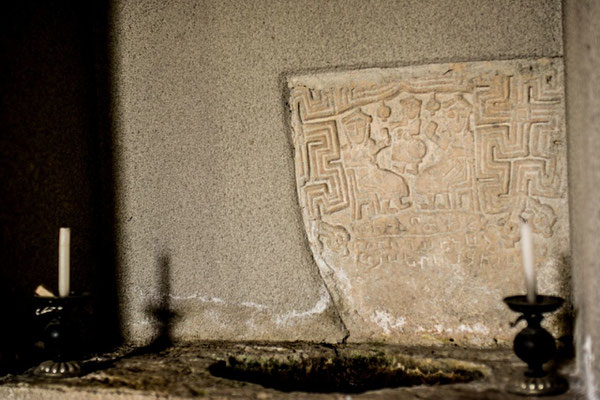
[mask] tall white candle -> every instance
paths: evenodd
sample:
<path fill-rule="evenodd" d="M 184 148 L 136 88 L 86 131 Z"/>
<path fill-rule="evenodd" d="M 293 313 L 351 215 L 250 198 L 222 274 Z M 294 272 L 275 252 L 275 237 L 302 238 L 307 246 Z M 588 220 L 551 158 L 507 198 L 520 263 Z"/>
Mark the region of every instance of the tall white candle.
<path fill-rule="evenodd" d="M 58 260 L 59 266 L 59 278 L 58 282 L 59 290 L 59 296 L 64 297 L 68 296 L 70 291 L 70 228 L 61 227 L 59 234 L 59 256 Z"/>
<path fill-rule="evenodd" d="M 534 261 L 532 234 L 531 228 L 527 222 L 522 222 L 520 232 L 521 230 L 521 244 L 523 265 L 525 274 L 525 279 L 527 294 L 527 301 L 534 304 L 536 300 L 536 275 Z"/>

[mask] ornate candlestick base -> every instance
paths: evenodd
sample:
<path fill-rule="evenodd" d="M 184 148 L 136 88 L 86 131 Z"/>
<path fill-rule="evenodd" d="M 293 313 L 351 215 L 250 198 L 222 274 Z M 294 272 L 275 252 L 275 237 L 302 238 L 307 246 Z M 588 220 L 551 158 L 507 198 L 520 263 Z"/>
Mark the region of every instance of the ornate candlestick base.
<path fill-rule="evenodd" d="M 37 375 L 54 378 L 73 377 L 81 375 L 82 371 L 80 362 L 76 361 L 56 361 L 48 360 L 41 363 L 33 372 Z"/>
<path fill-rule="evenodd" d="M 40 328 L 41 338 L 47 352 L 51 359 L 43 362 L 32 371 L 37 375 L 52 378 L 63 378 L 81 375 L 82 371 L 80 362 L 73 359 L 77 357 L 81 315 L 90 296 L 84 295 L 77 296 L 71 295 L 66 297 L 34 297 L 35 317 Z"/>
<path fill-rule="evenodd" d="M 513 296 L 505 298 L 504 302 L 514 311 L 523 314 L 514 322 L 515 326 L 520 320 L 526 320 L 528 325 L 515 338 L 513 347 L 516 355 L 528 365 L 528 369 L 524 373 L 522 377 L 518 377 L 507 385 L 507 391 L 517 394 L 535 396 L 555 395 L 565 392 L 568 388 L 568 384 L 565 379 L 555 374 L 549 374 L 543 370 L 543 365 L 554 358 L 556 351 L 556 346 L 554 337 L 540 325 L 544 314 L 555 311 L 563 305 L 563 299 L 555 296 L 546 296 L 538 295 L 535 303 L 528 303 L 526 296 Z"/>
<path fill-rule="evenodd" d="M 568 382 L 563 377 L 556 375 L 549 375 L 542 377 L 529 377 L 525 375 L 519 379 L 515 380 L 508 384 L 506 388 L 508 392 L 515 394 L 530 396 L 544 396 L 557 395 L 566 392 L 568 389 Z"/>

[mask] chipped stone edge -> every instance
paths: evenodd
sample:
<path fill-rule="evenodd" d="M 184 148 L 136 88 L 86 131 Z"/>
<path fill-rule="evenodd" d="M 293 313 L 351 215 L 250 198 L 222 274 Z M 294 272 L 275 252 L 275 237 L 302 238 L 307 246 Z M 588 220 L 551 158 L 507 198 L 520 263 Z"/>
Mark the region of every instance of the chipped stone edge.
<path fill-rule="evenodd" d="M 381 84 L 421 75 L 424 71 L 444 73 L 456 70 L 460 71 L 464 69 L 466 64 L 475 69 L 517 67 L 528 63 L 547 64 L 558 63 L 561 72 L 564 77 L 564 55 L 519 58 L 499 60 L 463 61 L 414 65 L 403 65 L 397 66 L 314 72 L 298 74 L 289 74 L 284 77 L 286 85 L 284 98 L 288 115 L 285 125 L 291 139 L 294 172 L 296 168 L 295 150 L 297 146 L 298 128 L 301 124 L 292 108 L 291 91 L 295 86 L 306 86 L 316 90 L 323 90 L 342 85 L 358 85 L 374 79 Z M 352 328 L 349 324 L 353 319 L 344 320 L 343 313 L 351 310 L 345 302 L 354 303 L 351 296 L 342 297 L 341 294 L 346 294 L 348 289 L 351 284 L 341 269 L 337 269 L 327 263 L 324 256 L 315 243 L 316 223 L 310 221 L 306 218 L 306 213 L 302 211 L 302 218 L 306 230 L 309 247 L 314 260 L 318 267 L 320 276 L 331 298 L 336 314 L 346 333 L 341 343 L 346 343 L 352 334 Z M 296 193 L 301 211 L 305 209 L 300 191 L 301 187 L 296 181 Z M 354 337 L 352 341 L 358 341 L 371 340 L 371 336 L 365 334 Z M 426 345 L 442 345 L 443 339 L 420 343 Z M 562 127 L 566 134 L 566 119 L 563 119 Z M 342 288 L 338 288 L 339 277 L 344 284 Z M 338 280 L 334 279 L 332 275 L 337 275 Z M 567 185 L 568 177 L 563 185 Z"/>
<path fill-rule="evenodd" d="M 424 71 L 445 73 L 451 70 L 456 71 L 460 71 L 465 68 L 465 64 L 478 69 L 493 66 L 507 67 L 534 62 L 540 64 L 550 64 L 557 61 L 564 62 L 564 56 L 555 56 L 551 57 L 531 58 L 520 58 L 505 60 L 467 61 L 462 61 L 442 63 L 434 63 L 418 65 L 410 65 L 394 67 L 376 68 L 368 68 L 353 70 L 347 70 L 316 72 L 305 74 L 290 74 L 287 78 L 287 84 L 289 89 L 299 85 L 309 86 L 311 89 L 319 90 L 342 85 L 354 85 L 362 83 L 366 81 L 375 80 L 382 84 L 421 75 Z"/>

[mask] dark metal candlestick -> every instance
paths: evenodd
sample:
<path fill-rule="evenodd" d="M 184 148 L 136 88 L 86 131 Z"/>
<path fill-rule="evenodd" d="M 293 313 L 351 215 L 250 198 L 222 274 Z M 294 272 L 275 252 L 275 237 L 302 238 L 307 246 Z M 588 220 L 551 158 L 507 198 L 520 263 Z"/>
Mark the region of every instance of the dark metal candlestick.
<path fill-rule="evenodd" d="M 34 297 L 35 317 L 41 333 L 40 338 L 50 359 L 43 362 L 34 370 L 35 374 L 47 377 L 59 378 L 76 376 L 80 375 L 82 371 L 80 362 L 74 360 L 77 355 L 80 338 L 80 328 L 82 313 L 87 303 L 89 296 L 85 295 L 71 295 L 66 297 Z"/>
<path fill-rule="evenodd" d="M 556 346 L 554 337 L 540 325 L 544 314 L 555 311 L 563 305 L 563 299 L 555 296 L 547 296 L 537 295 L 535 303 L 529 303 L 526 296 L 513 296 L 505 298 L 504 302 L 514 311 L 523 314 L 515 321 L 514 326 L 521 320 L 526 320 L 528 325 L 514 339 L 514 350 L 516 355 L 528 365 L 528 369 L 524 373 L 523 377 L 509 383 L 507 390 L 517 394 L 539 396 L 559 394 L 565 392 L 568 388 L 568 382 L 563 378 L 554 374 L 549 374 L 543 370 L 543 365 L 554 358 L 556 351 Z"/>

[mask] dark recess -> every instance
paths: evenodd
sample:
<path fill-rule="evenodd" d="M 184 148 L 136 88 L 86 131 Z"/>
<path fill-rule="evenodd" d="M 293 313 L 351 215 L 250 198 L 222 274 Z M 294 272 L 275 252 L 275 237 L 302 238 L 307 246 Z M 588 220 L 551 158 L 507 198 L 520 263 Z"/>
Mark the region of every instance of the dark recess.
<path fill-rule="evenodd" d="M 109 0 L 88 1 L 5 1 L 0 7 L 0 254 L 2 261 L 0 271 L 0 298 L 4 311 L 0 340 L 0 373 L 11 372 L 30 366 L 44 355 L 36 352 L 32 316 L 32 296 L 37 285 L 41 284 L 57 292 L 57 260 L 58 230 L 60 226 L 72 226 L 71 289 L 77 292 L 90 292 L 94 297 L 94 324 L 85 331 L 86 354 L 111 347 L 120 340 L 117 306 L 117 273 L 115 239 L 114 185 L 109 23 L 110 13 Z"/>

